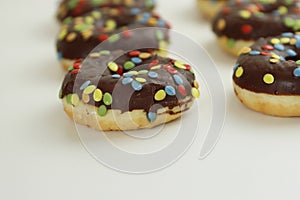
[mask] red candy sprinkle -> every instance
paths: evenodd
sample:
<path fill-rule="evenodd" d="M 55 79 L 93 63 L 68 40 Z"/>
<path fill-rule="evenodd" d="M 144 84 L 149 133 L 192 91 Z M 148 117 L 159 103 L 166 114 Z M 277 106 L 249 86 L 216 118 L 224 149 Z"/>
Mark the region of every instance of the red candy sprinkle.
<path fill-rule="evenodd" d="M 76 69 L 72 70 L 71 74 L 75 74 L 79 73 L 80 69 Z"/>
<path fill-rule="evenodd" d="M 252 26 L 245 24 L 247 25 L 243 25 L 241 28 L 242 33 L 246 34 L 246 35 L 251 33 L 252 29 L 253 29 Z"/>
<path fill-rule="evenodd" d="M 109 38 L 109 36 L 105 34 L 101 34 L 101 36 L 100 34 L 98 38 L 100 41 L 104 41 Z"/>
<path fill-rule="evenodd" d="M 133 57 L 139 56 L 140 52 L 141 51 L 133 51 L 129 52 L 129 54 L 132 58 Z"/>
<path fill-rule="evenodd" d="M 169 68 L 168 71 L 170 74 L 176 74 L 177 72 L 177 70 L 173 68 Z"/>
<path fill-rule="evenodd" d="M 153 60 L 150 64 L 149 66 L 151 67 L 157 65 L 159 62 L 159 60 Z"/>
<path fill-rule="evenodd" d="M 167 64 L 163 65 L 163 68 L 166 69 L 170 69 L 171 67 L 171 65 L 170 64 Z"/>
<path fill-rule="evenodd" d="M 122 35 L 124 38 L 128 38 L 131 37 L 132 34 L 130 30 L 125 30 L 122 34 Z"/>
<path fill-rule="evenodd" d="M 184 96 L 186 96 L 187 95 L 185 87 L 183 85 L 179 85 L 178 88 L 179 93 Z"/>
<path fill-rule="evenodd" d="M 76 61 L 73 65 L 73 68 L 76 69 L 80 69 L 81 68 L 81 64 L 80 63 L 76 63 Z"/>
<path fill-rule="evenodd" d="M 274 50 L 274 47 L 270 45 L 264 45 L 261 47 L 265 50 Z"/>
<path fill-rule="evenodd" d="M 122 75 L 123 73 L 123 69 L 119 64 L 118 66 L 118 70 L 116 72 L 117 74 Z"/>
<path fill-rule="evenodd" d="M 272 54 L 268 52 L 260 52 L 261 55 L 266 56 L 271 56 Z"/>
<path fill-rule="evenodd" d="M 191 66 L 187 64 L 183 65 L 187 68 L 185 69 L 189 71 L 190 69 L 191 71 Z"/>
<path fill-rule="evenodd" d="M 227 7 L 222 9 L 222 14 L 224 15 L 228 15 L 226 14 L 230 13 L 231 9 L 230 7 Z"/>

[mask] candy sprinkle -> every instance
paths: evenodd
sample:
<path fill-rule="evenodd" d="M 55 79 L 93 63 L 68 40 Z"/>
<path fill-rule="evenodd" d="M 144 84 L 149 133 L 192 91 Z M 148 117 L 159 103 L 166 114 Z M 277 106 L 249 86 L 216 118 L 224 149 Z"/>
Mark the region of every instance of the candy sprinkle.
<path fill-rule="evenodd" d="M 150 122 L 154 122 L 156 120 L 157 116 L 157 114 L 153 112 L 149 112 L 147 115 L 147 117 Z"/>
<path fill-rule="evenodd" d="M 89 94 L 88 95 L 92 93 L 96 88 L 96 86 L 95 85 L 91 85 L 87 87 L 83 90 L 84 95 L 85 94 Z"/>
<path fill-rule="evenodd" d="M 123 66 L 125 70 L 129 70 L 134 68 L 135 66 L 136 65 L 132 62 L 130 61 L 126 61 L 128 62 L 125 62 Z"/>
<path fill-rule="evenodd" d="M 109 62 L 108 65 L 108 67 L 111 71 L 116 72 L 118 69 L 118 65 L 114 62 Z"/>
<path fill-rule="evenodd" d="M 138 82 L 133 80 L 131 83 L 132 88 L 136 91 L 138 91 L 142 90 L 142 84 Z"/>
<path fill-rule="evenodd" d="M 74 106 L 78 106 L 80 101 L 79 96 L 76 94 L 72 94 L 71 98 L 70 101 L 71 99 L 71 104 Z"/>
<path fill-rule="evenodd" d="M 268 73 L 264 75 L 263 80 L 266 84 L 273 84 L 275 79 L 273 75 Z"/>
<path fill-rule="evenodd" d="M 296 68 L 293 72 L 293 75 L 296 77 L 300 77 L 300 67 Z"/>
<path fill-rule="evenodd" d="M 84 90 L 87 86 L 88 87 L 91 82 L 90 80 L 89 80 L 85 82 L 80 86 L 80 90 Z"/>
<path fill-rule="evenodd" d="M 244 71 L 243 67 L 241 66 L 240 66 L 236 69 L 235 74 L 235 75 L 238 79 L 239 78 L 243 75 Z"/>
<path fill-rule="evenodd" d="M 195 98 L 199 98 L 200 97 L 200 93 L 198 89 L 194 87 L 191 89 L 192 96 Z"/>
<path fill-rule="evenodd" d="M 165 99 L 166 97 L 166 92 L 164 90 L 161 90 L 157 91 L 154 97 L 155 100 L 157 101 L 161 101 Z"/>
<path fill-rule="evenodd" d="M 166 94 L 170 96 L 172 96 L 176 95 L 176 91 L 174 87 L 172 86 L 166 86 L 165 89 Z"/>
<path fill-rule="evenodd" d="M 111 105 L 113 100 L 111 94 L 109 93 L 105 93 L 103 97 L 103 103 L 108 106 Z"/>
<path fill-rule="evenodd" d="M 126 85 L 132 82 L 134 80 L 132 78 L 128 77 L 127 77 L 123 79 L 122 82 L 123 85 Z"/>
<path fill-rule="evenodd" d="M 179 85 L 182 85 L 183 84 L 183 80 L 182 79 L 179 75 L 176 74 L 172 76 L 174 77 L 176 83 Z"/>
<path fill-rule="evenodd" d="M 98 115 L 101 116 L 105 116 L 107 113 L 107 109 L 105 105 L 101 105 L 98 109 Z"/>
<path fill-rule="evenodd" d="M 148 74 L 149 77 L 152 78 L 157 78 L 158 76 L 158 74 L 156 72 L 150 71 Z"/>
<path fill-rule="evenodd" d="M 101 101 L 102 99 L 102 97 L 103 95 L 101 90 L 97 88 L 94 92 L 93 97 L 94 101 L 97 102 Z"/>
<path fill-rule="evenodd" d="M 138 77 L 135 79 L 137 82 L 144 83 L 146 82 L 146 79 Z"/>

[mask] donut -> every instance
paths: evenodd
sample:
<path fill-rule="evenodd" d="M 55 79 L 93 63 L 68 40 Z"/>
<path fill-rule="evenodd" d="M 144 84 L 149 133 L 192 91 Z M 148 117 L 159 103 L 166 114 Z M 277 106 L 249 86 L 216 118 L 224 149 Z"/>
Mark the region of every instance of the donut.
<path fill-rule="evenodd" d="M 66 18 L 73 17 L 81 16 L 93 10 L 104 7 L 121 7 L 134 8 L 140 10 L 151 11 L 155 6 L 155 1 L 153 0 L 64 0 L 60 2 L 57 13 L 56 18 L 57 16 L 58 21 L 63 22 Z"/>
<path fill-rule="evenodd" d="M 224 50 L 235 56 L 239 54 L 240 49 L 245 46 L 251 46 L 259 37 L 277 36 L 284 32 L 295 32 L 300 30 L 300 0 L 256 0 L 243 2 L 239 0 L 229 4 L 223 8 L 222 8 L 213 21 L 212 26 L 213 31 L 216 35 L 219 43 Z"/>
<path fill-rule="evenodd" d="M 300 33 L 285 32 L 278 36 L 258 39 L 252 46 L 243 48 L 241 53 L 234 68 L 233 81 L 234 90 L 240 101 L 248 107 L 256 111 L 270 115 L 286 117 L 300 116 Z"/>
<path fill-rule="evenodd" d="M 85 58 L 94 48 L 102 42 L 108 40 L 103 47 L 103 50 L 113 50 L 125 48 L 129 46 L 135 49 L 145 46 L 149 46 L 158 49 L 165 49 L 169 42 L 168 30 L 171 26 L 157 14 L 150 12 L 140 12 L 133 9 L 128 9 L 123 7 L 113 8 L 107 7 L 93 11 L 82 16 L 73 18 L 72 20 L 65 23 L 57 37 L 56 46 L 58 58 L 64 68 L 67 69 L 71 66 L 74 61 L 81 58 Z M 137 34 L 131 30 L 139 28 L 144 28 L 147 27 L 158 27 L 161 29 L 145 29 L 142 34 Z"/>
<path fill-rule="evenodd" d="M 197 4 L 198 8 L 203 16 L 209 19 L 210 20 L 214 19 L 215 15 L 219 12 L 220 9 L 228 3 L 228 0 L 197 0 Z"/>
<path fill-rule="evenodd" d="M 192 106 L 194 99 L 199 97 L 198 83 L 195 79 L 195 76 L 191 66 L 180 61 L 150 53 L 146 50 L 137 50 L 126 52 L 122 50 L 114 51 L 102 51 L 95 53 L 91 53 L 82 63 L 82 60 L 75 61 L 73 66 L 65 76 L 59 95 L 62 100 L 64 109 L 68 116 L 78 124 L 85 125 L 94 129 L 107 131 L 114 130 L 128 130 L 144 128 L 151 128 L 161 124 L 169 122 L 178 118 Z"/>

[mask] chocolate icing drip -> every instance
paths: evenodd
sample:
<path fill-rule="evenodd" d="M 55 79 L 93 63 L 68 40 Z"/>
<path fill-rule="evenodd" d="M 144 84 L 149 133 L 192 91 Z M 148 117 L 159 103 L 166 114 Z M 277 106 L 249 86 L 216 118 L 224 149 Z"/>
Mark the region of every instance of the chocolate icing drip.
<path fill-rule="evenodd" d="M 283 32 L 292 32 L 300 30 L 300 25 L 299 27 L 300 19 L 300 9 L 299 0 L 290 1 L 282 0 L 269 1 L 269 2 L 261 0 L 256 0 L 252 1 L 245 1 L 247 2 L 235 1 L 234 3 L 230 3 L 221 10 L 215 18 L 213 22 L 212 28 L 214 32 L 217 36 L 225 36 L 229 38 L 245 40 L 255 40 L 261 37 L 275 36 L 280 34 Z"/>
<path fill-rule="evenodd" d="M 254 44 L 250 47 L 249 52 L 241 54 L 238 59 L 233 75 L 233 79 L 236 84 L 242 88 L 258 93 L 265 93 L 273 95 L 300 95 L 300 61 L 300 36 L 289 33 L 285 33 L 282 35 L 277 37 L 261 38 Z"/>

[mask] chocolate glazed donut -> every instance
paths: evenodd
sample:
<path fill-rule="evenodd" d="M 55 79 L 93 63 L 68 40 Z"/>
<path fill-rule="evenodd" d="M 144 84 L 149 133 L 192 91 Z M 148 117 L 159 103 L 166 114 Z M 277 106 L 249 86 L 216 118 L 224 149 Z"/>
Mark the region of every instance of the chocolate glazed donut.
<path fill-rule="evenodd" d="M 300 33 L 284 33 L 277 37 L 261 38 L 250 47 L 246 47 L 242 49 L 242 53 L 239 57 L 236 65 L 234 69 L 233 80 L 234 89 L 239 99 L 248 107 L 252 109 L 266 114 L 278 116 L 284 116 L 288 117 L 293 116 L 300 116 Z"/>
<path fill-rule="evenodd" d="M 64 0 L 60 3 L 57 14 L 57 19 L 61 22 L 65 20 L 66 18 L 71 17 L 75 17 L 83 15 L 93 10 L 95 10 L 99 8 L 108 7 L 120 7 L 135 8 L 139 10 L 151 11 L 155 6 L 155 1 L 153 0 Z"/>
<path fill-rule="evenodd" d="M 173 59 L 158 56 L 142 50 L 126 52 L 121 50 L 113 52 L 105 51 L 90 54 L 83 63 L 77 60 L 65 77 L 60 93 L 66 113 L 78 123 L 100 130 L 126 130 L 142 128 L 150 128 L 173 120 L 181 116 L 182 112 L 188 110 L 191 106 L 195 97 L 199 97 L 198 84 L 195 78 L 193 71 L 189 65 Z"/>
<path fill-rule="evenodd" d="M 224 7 L 217 15 L 213 22 L 213 30 L 216 35 L 221 46 L 228 52 L 234 55 L 238 55 L 240 49 L 244 46 L 250 46 L 257 38 L 279 35 L 284 32 L 294 32 L 300 30 L 300 0 L 256 0 L 243 2 L 239 0 Z"/>
<path fill-rule="evenodd" d="M 58 36 L 56 45 L 59 59 L 65 69 L 68 69 L 76 59 L 85 58 L 90 52 L 93 49 L 103 41 L 108 40 L 107 46 L 103 46 L 103 50 L 113 50 L 126 48 L 126 46 L 130 46 L 133 49 L 141 48 L 149 46 L 156 49 L 165 49 L 169 40 L 168 29 L 170 28 L 169 24 L 156 14 L 147 12 L 141 12 L 135 9 L 136 8 L 130 9 L 124 7 L 112 8 L 105 7 L 94 11 L 82 16 L 73 18 L 68 21 L 65 21 Z M 162 29 L 158 30 L 156 29 L 145 30 L 143 34 L 137 34 L 131 29 L 142 28 L 144 27 L 158 27 Z"/>

